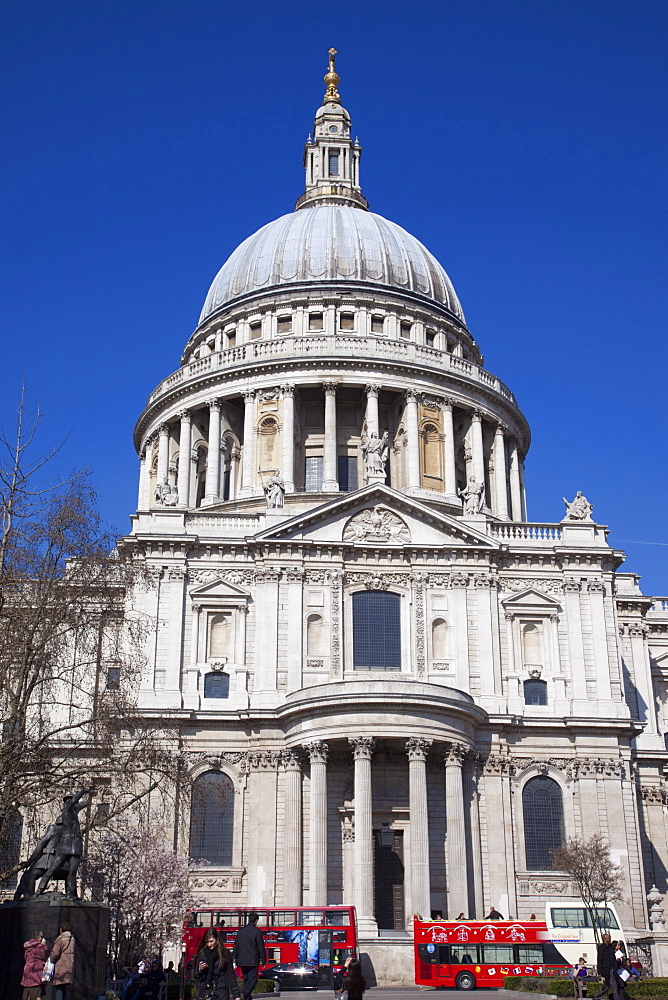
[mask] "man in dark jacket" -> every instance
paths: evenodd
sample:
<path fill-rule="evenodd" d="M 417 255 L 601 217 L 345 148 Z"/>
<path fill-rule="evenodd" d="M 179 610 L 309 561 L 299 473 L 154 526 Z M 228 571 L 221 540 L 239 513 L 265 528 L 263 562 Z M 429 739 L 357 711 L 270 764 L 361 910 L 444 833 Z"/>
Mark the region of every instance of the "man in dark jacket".
<path fill-rule="evenodd" d="M 236 966 L 241 969 L 244 981 L 242 995 L 244 1000 L 249 1000 L 258 979 L 258 966 L 266 964 L 266 956 L 262 932 L 256 927 L 259 916 L 257 912 L 251 911 L 248 916 L 248 923 L 237 932 L 233 951 L 233 959 Z"/>
<path fill-rule="evenodd" d="M 595 1000 L 610 994 L 614 1000 L 621 1000 L 624 994 L 622 981 L 618 978 L 617 971 L 618 967 L 614 949 L 611 943 L 611 936 L 605 932 L 602 936 L 602 943 L 597 946 L 597 972 L 604 980 L 604 985 Z"/>

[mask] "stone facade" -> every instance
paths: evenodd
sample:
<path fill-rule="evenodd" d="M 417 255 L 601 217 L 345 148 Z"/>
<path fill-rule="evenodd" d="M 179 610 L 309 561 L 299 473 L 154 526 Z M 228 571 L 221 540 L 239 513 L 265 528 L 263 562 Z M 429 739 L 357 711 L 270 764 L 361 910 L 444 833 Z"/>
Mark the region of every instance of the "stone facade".
<path fill-rule="evenodd" d="M 665 892 L 668 863 L 664 734 L 668 729 L 668 601 L 646 598 L 586 506 L 570 504 L 563 521 L 540 525 L 527 521 L 523 469 L 530 431 L 511 391 L 486 369 L 448 277 L 432 256 L 403 230 L 367 212 L 359 184 L 360 145 L 351 139 L 349 116 L 330 89 L 305 152 L 306 190 L 295 210 L 242 244 L 218 275 L 179 369 L 154 390 L 134 432 L 141 464 L 138 509 L 122 547 L 149 568 L 146 587 L 132 596 L 133 608 L 157 624 L 147 651 L 140 698 L 147 717 L 171 713 L 191 754 L 193 777 L 211 771 L 227 774 L 234 789 L 231 863 L 203 869 L 200 887 L 213 904 L 286 905 L 353 902 L 367 938 L 387 928 L 373 855 L 385 837 L 406 873 L 393 887 L 392 929 L 409 928 L 413 913 L 482 916 L 492 904 L 518 918 L 545 911 L 545 901 L 574 900 L 573 887 L 563 873 L 528 866 L 522 791 L 535 776 L 549 776 L 562 792 L 564 836 L 605 834 L 625 873 L 626 900 L 618 906 L 627 938 L 647 929 L 646 892 L 652 883 Z M 396 595 L 398 669 L 390 671 L 356 661 L 356 594 Z M 263 487 L 277 470 L 284 493 L 268 508 Z M 188 850 L 187 816 L 173 818 L 181 850 Z M 529 681 L 539 685 L 537 703 L 527 696 Z"/>

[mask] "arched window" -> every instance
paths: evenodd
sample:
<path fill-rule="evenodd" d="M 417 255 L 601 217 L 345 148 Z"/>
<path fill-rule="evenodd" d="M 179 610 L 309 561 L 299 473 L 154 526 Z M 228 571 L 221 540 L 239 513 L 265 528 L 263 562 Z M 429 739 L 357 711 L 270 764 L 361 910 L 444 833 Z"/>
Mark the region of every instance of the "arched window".
<path fill-rule="evenodd" d="M 325 642 L 324 623 L 322 617 L 317 614 L 310 614 L 307 619 L 307 656 L 322 656 L 326 655 Z"/>
<path fill-rule="evenodd" d="M 526 705 L 535 706 L 547 705 L 547 683 L 539 679 L 531 679 L 524 682 L 524 700 Z"/>
<path fill-rule="evenodd" d="M 210 616 L 209 623 L 208 659 L 225 658 L 232 660 L 231 652 L 232 642 L 232 626 L 231 615 L 222 613 L 217 613 Z"/>
<path fill-rule="evenodd" d="M 526 864 L 527 870 L 551 870 L 553 866 L 551 851 L 562 846 L 564 841 L 563 803 L 561 789 L 557 782 L 546 776 L 537 776 L 527 781 L 522 794 Z"/>
<path fill-rule="evenodd" d="M 261 459 L 262 463 L 261 468 L 268 470 L 274 468 L 277 463 L 276 446 L 278 430 L 278 425 L 276 420 L 272 417 L 267 417 L 260 425 L 259 429 L 261 449 Z"/>
<path fill-rule="evenodd" d="M 443 659 L 447 657 L 448 623 L 442 618 L 437 618 L 433 621 L 431 630 L 432 634 L 432 659 Z"/>
<path fill-rule="evenodd" d="M 227 775 L 217 771 L 208 771 L 199 776 L 193 784 L 191 799 L 190 842 L 190 855 L 195 859 L 203 859 L 216 866 L 230 866 L 232 862 L 234 798 L 233 783 Z"/>
<path fill-rule="evenodd" d="M 370 590 L 356 593 L 352 597 L 353 611 L 353 652 L 354 668 L 391 671 L 401 671 L 400 594 Z"/>
<path fill-rule="evenodd" d="M 220 671 L 213 671 L 206 674 L 204 678 L 204 698 L 210 698 L 223 699 L 228 698 L 229 694 L 230 678 L 228 674 Z"/>

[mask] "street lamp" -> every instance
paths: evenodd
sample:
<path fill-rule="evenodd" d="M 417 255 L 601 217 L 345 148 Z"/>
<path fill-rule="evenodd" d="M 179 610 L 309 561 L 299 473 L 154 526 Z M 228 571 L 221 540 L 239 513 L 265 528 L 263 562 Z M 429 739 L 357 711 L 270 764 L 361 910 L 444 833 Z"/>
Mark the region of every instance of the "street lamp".
<path fill-rule="evenodd" d="M 180 980 L 180 995 L 179 1000 L 185 1000 L 185 973 L 186 959 L 185 961 L 186 945 L 184 941 L 181 945 Z"/>

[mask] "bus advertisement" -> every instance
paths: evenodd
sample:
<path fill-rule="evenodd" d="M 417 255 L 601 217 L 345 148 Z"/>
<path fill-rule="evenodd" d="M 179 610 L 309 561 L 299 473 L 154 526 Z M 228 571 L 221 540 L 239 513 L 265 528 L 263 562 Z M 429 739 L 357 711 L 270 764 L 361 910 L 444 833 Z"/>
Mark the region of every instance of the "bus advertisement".
<path fill-rule="evenodd" d="M 188 968 L 206 930 L 213 927 L 218 930 L 227 948 L 232 951 L 237 930 L 248 922 L 248 914 L 254 910 L 259 916 L 257 925 L 263 936 L 268 963 L 260 969 L 291 963 L 307 964 L 317 969 L 321 963 L 320 948 L 320 929 L 329 932 L 322 938 L 329 943 L 331 934 L 331 956 L 327 953 L 326 962 L 335 976 L 340 972 L 346 959 L 357 955 L 357 933 L 355 908 L 350 906 L 329 906 L 317 908 L 218 907 L 202 908 L 187 912 L 183 928 L 184 959 Z"/>
<path fill-rule="evenodd" d="M 544 921 L 513 921 L 507 920 L 485 921 L 422 921 L 415 919 L 414 927 L 415 981 L 418 986 L 455 987 L 461 990 L 472 990 L 478 986 L 490 988 L 502 987 L 504 976 L 542 976 L 553 978 L 569 976 L 570 965 L 551 941 L 547 925 Z"/>

